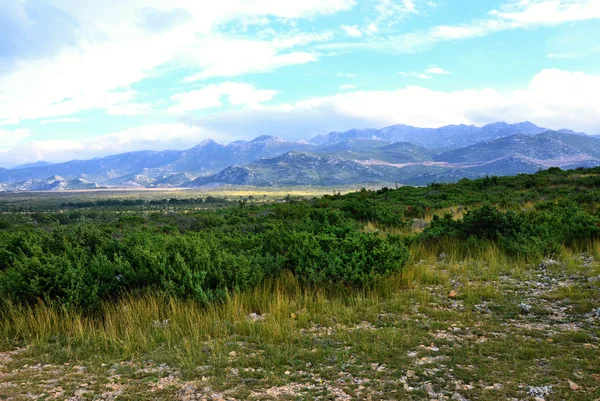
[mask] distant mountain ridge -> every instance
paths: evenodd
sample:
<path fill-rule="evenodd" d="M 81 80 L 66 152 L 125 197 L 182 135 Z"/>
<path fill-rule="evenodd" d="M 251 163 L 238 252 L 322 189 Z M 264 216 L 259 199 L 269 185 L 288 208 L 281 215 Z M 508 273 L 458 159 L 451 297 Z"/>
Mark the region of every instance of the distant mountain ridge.
<path fill-rule="evenodd" d="M 454 163 L 478 163 L 491 161 L 509 156 L 518 156 L 538 160 L 557 160 L 579 158 L 583 157 L 589 159 L 594 157 L 586 153 L 586 148 L 583 144 L 579 145 L 570 140 L 572 144 L 564 143 L 562 139 L 574 136 L 570 134 L 553 133 L 556 135 L 551 137 L 547 132 L 533 136 L 519 135 L 514 135 L 480 143 L 451 151 L 444 152 L 435 156 L 433 160 Z"/>
<path fill-rule="evenodd" d="M 471 125 L 450 125 L 439 128 L 421 128 L 400 124 L 387 127 L 378 130 L 374 129 L 359 130 L 355 129 L 343 132 L 332 132 L 328 134 L 316 136 L 309 141 L 320 146 L 336 143 L 346 139 L 378 139 L 391 142 L 408 142 L 429 148 L 441 150 L 447 150 L 472 145 L 479 142 L 496 139 L 516 134 L 529 135 L 539 134 L 549 130 L 545 128 L 541 128 L 530 122 L 525 122 L 514 124 L 500 122 L 478 127 Z M 575 133 L 571 131 L 566 133 Z"/>
<path fill-rule="evenodd" d="M 92 189 L 102 187 L 128 187 L 132 188 L 161 187 L 195 187 L 226 184 L 263 186 L 336 185 L 381 182 L 395 182 L 412 185 L 420 185 L 435 181 L 445 182 L 488 175 L 508 175 L 533 172 L 552 166 L 571 168 L 600 165 L 600 138 L 564 129 L 556 131 L 547 130 L 529 122 L 510 124 L 500 122 L 479 127 L 468 125 L 452 125 L 439 128 L 421 128 L 404 125 L 395 125 L 379 129 L 356 129 L 319 135 L 307 141 L 290 141 L 274 136 L 262 135 L 250 141 L 237 141 L 224 145 L 208 139 L 188 150 L 136 151 L 88 160 L 77 160 L 55 164 L 40 162 L 23 165 L 10 169 L 0 168 L 0 192 L 13 191 L 42 191 Z"/>

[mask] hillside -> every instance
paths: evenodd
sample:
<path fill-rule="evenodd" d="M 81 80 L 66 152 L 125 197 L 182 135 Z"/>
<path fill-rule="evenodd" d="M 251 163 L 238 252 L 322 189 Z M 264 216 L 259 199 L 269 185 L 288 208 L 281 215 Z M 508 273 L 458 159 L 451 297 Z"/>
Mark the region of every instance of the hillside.
<path fill-rule="evenodd" d="M 593 159 L 591 155 L 585 153 L 585 146 L 573 146 L 569 143 L 576 142 L 570 138 L 579 138 L 579 136 L 562 134 L 558 135 L 547 134 L 532 136 L 514 135 L 465 147 L 460 149 L 444 152 L 435 156 L 433 160 L 454 163 L 479 163 L 488 162 L 511 156 L 524 157 L 535 160 L 553 160 L 558 162 L 576 159 Z M 589 138 L 591 142 L 597 142 L 600 147 L 600 141 Z"/>
<path fill-rule="evenodd" d="M 356 162 L 333 156 L 320 156 L 303 153 L 291 152 L 274 158 L 258 160 L 245 166 L 232 166 L 214 175 L 200 178 L 187 185 L 192 187 L 210 184 L 228 184 L 266 186 L 326 185 L 336 185 L 363 182 L 385 181 L 390 179 L 390 175 L 386 175 L 385 171 L 391 168 L 372 168 Z"/>
<path fill-rule="evenodd" d="M 407 142 L 397 142 L 376 149 L 372 156 L 372 158 L 390 163 L 398 164 L 409 163 L 415 163 L 431 161 L 434 152 L 430 149 Z"/>

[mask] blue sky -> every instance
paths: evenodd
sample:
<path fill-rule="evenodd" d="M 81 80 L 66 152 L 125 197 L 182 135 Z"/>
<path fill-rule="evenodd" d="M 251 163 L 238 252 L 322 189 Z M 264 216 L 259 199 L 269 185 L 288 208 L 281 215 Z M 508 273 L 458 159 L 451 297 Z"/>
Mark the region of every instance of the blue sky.
<path fill-rule="evenodd" d="M 269 134 L 291 139 L 306 139 L 326 131 L 385 126 L 398 123 L 434 128 L 449 124 L 483 124 L 499 121 L 517 122 L 527 120 L 549 128 L 567 128 L 600 135 L 600 0 L 221 0 L 217 2 L 183 0 L 5 0 L 0 3 L 0 167 L 41 160 L 60 161 L 145 149 L 188 148 L 208 137 L 223 142 Z"/>

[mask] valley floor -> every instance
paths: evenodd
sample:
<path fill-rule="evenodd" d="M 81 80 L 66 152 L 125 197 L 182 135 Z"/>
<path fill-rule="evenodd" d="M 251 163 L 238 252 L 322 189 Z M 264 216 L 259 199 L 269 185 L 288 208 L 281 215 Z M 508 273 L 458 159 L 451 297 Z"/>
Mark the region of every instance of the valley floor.
<path fill-rule="evenodd" d="M 535 265 L 513 264 L 506 261 L 451 261 L 449 256 L 410 262 L 402 276 L 396 276 L 371 293 L 327 295 L 318 291 L 302 292 L 290 276 L 252 293 L 238 295 L 225 305 L 204 310 L 176 300 L 164 306 L 158 298 L 130 299 L 107 311 L 103 323 L 67 316 L 41 308 L 17 311 L 10 322 L 0 323 L 4 350 L 0 355 L 0 399 L 121 400 L 290 400 L 309 399 L 332 400 L 600 400 L 600 264 L 597 257 L 577 254 Z M 26 339 L 18 349 L 9 337 Z"/>

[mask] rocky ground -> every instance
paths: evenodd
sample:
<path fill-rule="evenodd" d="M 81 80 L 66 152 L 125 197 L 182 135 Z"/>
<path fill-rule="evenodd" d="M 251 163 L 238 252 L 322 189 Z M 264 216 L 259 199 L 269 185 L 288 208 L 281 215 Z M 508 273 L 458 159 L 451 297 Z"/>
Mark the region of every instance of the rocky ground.
<path fill-rule="evenodd" d="M 598 262 L 586 255 L 577 255 L 566 261 L 547 260 L 538 265 L 516 268 L 492 269 L 484 262 L 447 263 L 442 255 L 438 263 L 421 262 L 412 267 L 428 278 L 415 279 L 415 285 L 402 293 L 370 302 L 348 300 L 344 307 L 322 312 L 301 309 L 289 315 L 297 324 L 293 333 L 283 333 L 278 340 L 266 344 L 258 337 L 233 335 L 219 343 L 209 340 L 201 351 L 206 355 L 206 364 L 188 368 L 166 363 L 169 358 L 144 355 L 131 359 L 119 360 L 101 355 L 75 361 L 59 342 L 41 348 L 29 346 L 0 353 L 0 399 L 81 400 L 295 400 L 305 399 L 328 400 L 600 400 L 600 270 Z M 264 324 L 268 316 L 255 313 L 246 317 L 254 325 Z M 168 327 L 170 321 L 159 321 L 157 327 Z"/>

